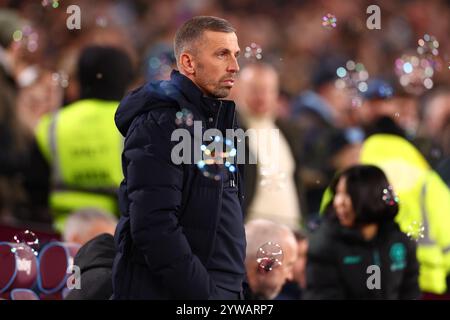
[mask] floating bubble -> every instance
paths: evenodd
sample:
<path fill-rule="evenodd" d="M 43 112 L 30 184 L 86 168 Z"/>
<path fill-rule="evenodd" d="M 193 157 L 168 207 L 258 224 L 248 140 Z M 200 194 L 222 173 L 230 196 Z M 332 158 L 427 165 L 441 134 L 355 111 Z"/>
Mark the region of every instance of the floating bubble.
<path fill-rule="evenodd" d="M 52 74 L 52 80 L 59 86 L 63 88 L 67 88 L 69 84 L 68 76 L 66 72 L 62 71 L 60 71 Z"/>
<path fill-rule="evenodd" d="M 336 27 L 337 25 L 337 21 L 336 17 L 332 14 L 328 13 L 328 14 L 322 17 L 322 26 L 328 29 L 331 29 Z"/>
<path fill-rule="evenodd" d="M 175 122 L 178 126 L 188 126 L 188 127 L 192 126 L 194 121 L 193 119 L 193 115 L 191 111 L 185 108 L 182 109 L 182 110 L 176 113 L 176 117 Z"/>
<path fill-rule="evenodd" d="M 360 94 L 368 91 L 368 84 L 369 74 L 366 69 L 362 63 L 356 63 L 352 60 L 346 61 L 345 67 L 341 66 L 336 69 L 336 73 L 339 78 L 335 80 L 335 87 L 342 90 L 349 90 L 351 97 L 351 103 L 353 107 L 361 107 L 363 100 Z"/>
<path fill-rule="evenodd" d="M 149 57 L 147 62 L 148 78 L 151 80 L 167 80 L 170 78 L 170 74 L 172 70 L 172 67 L 174 59 L 172 52 L 163 51 L 159 50 L 156 54 Z"/>
<path fill-rule="evenodd" d="M 344 80 L 342 79 L 337 79 L 335 82 L 335 84 L 336 88 L 340 89 L 344 89 L 346 88 L 346 84 Z"/>
<path fill-rule="evenodd" d="M 431 59 L 414 55 L 405 54 L 395 61 L 395 71 L 400 83 L 406 92 L 418 95 L 422 94 L 424 91 L 433 87 L 433 83 L 432 78 L 435 73 L 435 69 L 437 66 L 436 62 Z"/>
<path fill-rule="evenodd" d="M 18 42 L 22 40 L 23 36 L 23 32 L 20 30 L 16 30 L 13 34 L 13 40 L 16 42 Z"/>
<path fill-rule="evenodd" d="M 283 251 L 280 245 L 276 243 L 272 242 L 267 242 L 261 246 L 258 250 L 256 259 L 258 266 L 261 271 L 268 272 L 282 265 L 283 257 L 284 259 Z"/>
<path fill-rule="evenodd" d="M 38 49 L 39 45 L 39 37 L 38 33 L 34 31 L 32 27 L 28 25 L 26 25 L 20 30 L 15 30 L 12 36 L 15 45 L 19 47 L 25 48 L 30 52 L 34 52 Z"/>
<path fill-rule="evenodd" d="M 432 56 L 437 56 L 439 53 L 439 43 L 435 37 L 427 34 L 425 34 L 423 38 L 418 40 L 418 44 L 417 51 L 419 55 L 424 55 L 429 57 Z"/>
<path fill-rule="evenodd" d="M 234 159 L 237 153 L 237 151 L 233 143 L 230 139 L 224 139 L 221 137 L 217 136 L 215 137 L 211 137 L 211 141 L 215 142 L 208 145 L 202 144 L 200 148 L 202 152 L 202 160 L 198 161 L 197 164 L 198 169 L 200 170 L 205 177 L 216 180 L 216 181 L 221 180 L 224 173 L 229 172 L 233 173 L 236 172 L 236 168 Z M 222 146 L 216 150 L 216 146 Z"/>
<path fill-rule="evenodd" d="M 59 1 L 57 0 L 42 0 L 41 3 L 42 6 L 44 7 L 48 7 L 50 6 L 54 8 L 55 9 L 59 7 Z"/>
<path fill-rule="evenodd" d="M 342 78 L 346 76 L 347 74 L 347 70 L 343 67 L 339 67 L 336 71 L 336 72 L 338 76 L 338 77 Z"/>
<path fill-rule="evenodd" d="M 382 199 L 387 205 L 392 206 L 398 203 L 399 201 L 399 199 L 395 193 L 392 186 L 388 186 L 388 188 L 383 189 L 383 192 Z M 396 117 L 397 115 L 399 113 L 396 113 Z"/>
<path fill-rule="evenodd" d="M 416 241 L 417 243 L 420 239 L 424 238 L 424 234 L 425 228 L 421 222 L 414 221 L 409 225 L 408 225 L 406 234 L 410 239 Z"/>
<path fill-rule="evenodd" d="M 358 90 L 361 92 L 366 92 L 368 88 L 368 86 L 366 82 L 360 82 L 358 85 Z"/>
<path fill-rule="evenodd" d="M 258 60 L 262 59 L 262 49 L 259 45 L 255 43 L 251 43 L 249 47 L 248 45 L 245 49 L 244 57 L 248 59 L 254 59 Z"/>
<path fill-rule="evenodd" d="M 31 249 L 36 256 L 39 249 L 39 240 L 35 233 L 29 230 L 24 231 L 17 234 L 13 237 L 13 242 L 14 242 L 20 245 L 15 248 L 12 248 L 11 251 L 14 252 L 17 250 L 24 249 L 27 247 L 31 248 Z M 15 249 L 14 251 L 12 250 Z"/>
<path fill-rule="evenodd" d="M 424 87 L 428 89 L 431 89 L 433 87 L 433 83 L 432 79 L 428 78 L 426 78 L 423 83 L 424 83 Z"/>
<path fill-rule="evenodd" d="M 346 67 L 347 69 L 351 71 L 355 69 L 355 62 L 351 60 L 349 60 L 348 62 L 347 60 Z"/>
<path fill-rule="evenodd" d="M 407 63 L 403 64 L 403 71 L 408 74 L 412 72 L 413 71 L 413 67 L 411 63 L 409 62 L 405 62 Z"/>

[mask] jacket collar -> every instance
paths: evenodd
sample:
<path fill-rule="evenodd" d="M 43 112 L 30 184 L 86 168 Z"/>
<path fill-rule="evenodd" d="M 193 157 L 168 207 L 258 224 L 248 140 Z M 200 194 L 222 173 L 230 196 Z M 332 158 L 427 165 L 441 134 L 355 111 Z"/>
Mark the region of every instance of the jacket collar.
<path fill-rule="evenodd" d="M 203 112 L 207 117 L 212 116 L 216 116 L 219 111 L 221 104 L 230 109 L 234 109 L 234 102 L 230 100 L 224 100 L 206 96 L 196 84 L 191 80 L 176 70 L 173 70 L 171 74 L 171 82 L 185 95 L 187 99 L 195 105 L 200 107 Z"/>

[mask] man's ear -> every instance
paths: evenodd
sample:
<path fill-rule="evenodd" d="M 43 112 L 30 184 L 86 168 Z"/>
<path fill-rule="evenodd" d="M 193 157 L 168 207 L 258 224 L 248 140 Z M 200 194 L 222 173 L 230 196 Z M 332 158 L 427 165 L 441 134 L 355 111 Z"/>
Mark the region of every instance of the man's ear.
<path fill-rule="evenodd" d="M 186 52 L 183 52 L 180 56 L 180 65 L 184 72 L 185 73 L 188 75 L 193 75 L 195 74 L 196 64 L 194 60 L 192 55 Z"/>

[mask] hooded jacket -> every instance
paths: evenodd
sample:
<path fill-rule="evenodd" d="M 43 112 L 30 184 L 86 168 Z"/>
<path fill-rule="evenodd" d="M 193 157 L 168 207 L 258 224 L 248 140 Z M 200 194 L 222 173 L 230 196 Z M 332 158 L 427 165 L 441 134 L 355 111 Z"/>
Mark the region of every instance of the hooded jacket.
<path fill-rule="evenodd" d="M 201 121 L 203 130 L 219 126 L 236 129 L 234 102 L 205 97 L 199 88 L 191 80 L 174 70 L 171 75 L 171 80 L 148 83 L 129 94 L 121 103 L 115 117 L 117 127 L 126 138 L 122 160 L 124 178 L 119 191 L 119 206 L 122 214 L 115 235 L 115 241 L 118 252 L 115 259 L 113 273 L 114 299 L 208 299 L 215 289 L 215 284 L 205 267 L 211 257 L 216 236 L 222 202 L 223 182 L 205 177 L 195 164 L 175 164 L 171 159 L 171 151 L 178 141 L 171 141 L 171 135 L 177 127 L 175 120 L 178 112 L 185 108 L 191 110 L 194 121 Z M 237 173 L 237 180 L 239 199 L 242 203 L 241 176 L 239 167 Z M 183 125 L 185 129 L 193 136 L 193 126 Z M 222 120 L 219 125 L 219 114 Z"/>
<path fill-rule="evenodd" d="M 74 259 L 74 264 L 80 268 L 81 276 L 80 274 L 81 289 L 72 289 L 64 300 L 108 300 L 112 295 L 112 266 L 115 255 L 114 238 L 109 234 L 101 234 L 88 242 L 80 248 Z"/>
<path fill-rule="evenodd" d="M 421 296 L 418 284 L 418 265 L 416 257 L 415 243 L 399 230 L 398 225 L 394 222 L 386 222 L 380 225 L 376 237 L 369 241 L 365 240 L 357 229 L 341 227 L 335 215 L 329 215 L 310 239 L 309 243 L 307 269 L 307 286 L 304 299 L 361 299 L 365 300 L 380 299 L 417 299 Z"/>

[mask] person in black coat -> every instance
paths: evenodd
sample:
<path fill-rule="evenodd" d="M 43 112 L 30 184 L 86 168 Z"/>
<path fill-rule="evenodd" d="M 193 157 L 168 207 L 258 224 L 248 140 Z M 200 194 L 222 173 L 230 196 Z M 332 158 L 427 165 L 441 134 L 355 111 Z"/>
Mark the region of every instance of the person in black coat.
<path fill-rule="evenodd" d="M 114 239 L 112 235 L 105 233 L 97 236 L 89 241 L 80 248 L 74 259 L 74 264 L 80 268 L 80 288 L 71 290 L 65 298 L 65 300 L 109 300 L 113 293 L 112 286 L 112 269 L 115 252 Z"/>
<path fill-rule="evenodd" d="M 121 215 L 115 235 L 117 251 L 113 269 L 113 299 L 240 299 L 245 272 L 245 234 L 241 204 L 243 196 L 240 168 L 226 171 L 224 165 L 213 165 L 207 169 L 217 169 L 217 174 L 213 174 L 188 157 L 188 161 L 177 164 L 172 156 L 178 141 L 172 141 L 171 137 L 178 125 L 192 137 L 195 127 L 200 123 L 202 129 L 217 129 L 224 133 L 226 129 L 236 129 L 235 105 L 232 101 L 220 100 L 229 94 L 239 67 L 237 61 L 239 49 L 234 28 L 225 20 L 213 17 L 194 17 L 183 25 L 177 32 L 175 39 L 175 54 L 179 71 L 172 72 L 170 81 L 148 83 L 128 95 L 121 103 L 116 114 L 116 126 L 126 138 L 122 159 L 124 178 L 119 190 L 119 203 Z M 178 113 L 188 110 L 190 115 L 182 124 Z M 195 135 L 191 141 L 202 138 Z M 189 152 L 183 150 L 183 157 Z"/>
<path fill-rule="evenodd" d="M 350 168 L 339 174 L 331 186 L 334 196 L 328 207 L 324 220 L 319 228 L 311 237 L 309 242 L 305 299 L 417 299 L 421 296 L 418 284 L 418 267 L 415 243 L 402 233 L 394 219 L 398 211 L 398 200 L 383 171 L 375 166 L 359 165 Z"/>

